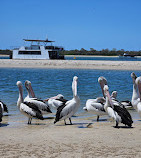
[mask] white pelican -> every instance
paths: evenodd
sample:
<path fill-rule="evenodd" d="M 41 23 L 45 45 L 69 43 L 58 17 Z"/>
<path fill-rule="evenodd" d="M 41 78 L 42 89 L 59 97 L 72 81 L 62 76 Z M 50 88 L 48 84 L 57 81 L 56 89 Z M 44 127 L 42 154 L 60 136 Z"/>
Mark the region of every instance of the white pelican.
<path fill-rule="evenodd" d="M 2 120 L 4 109 L 3 104 L 0 102 L 0 123 Z"/>
<path fill-rule="evenodd" d="M 3 106 L 3 111 L 8 113 L 8 108 L 6 104 L 1 101 L 0 100 L 0 104 L 4 105 Z"/>
<path fill-rule="evenodd" d="M 131 102 L 134 108 L 137 109 L 137 105 L 140 101 L 138 87 L 136 81 L 137 77 L 133 71 L 131 74 L 131 77 L 133 81 L 133 90 Z"/>
<path fill-rule="evenodd" d="M 124 107 L 128 109 L 129 108 L 133 107 L 130 101 L 126 100 L 122 101 L 119 101 L 115 98 L 117 98 L 117 91 L 113 91 L 111 95 L 111 99 L 112 99 L 114 105 L 120 106 L 124 106 L 122 105 L 126 106 Z M 98 78 L 98 81 L 101 87 L 102 92 L 105 99 L 104 89 L 103 91 L 104 85 L 107 85 L 107 81 L 106 78 L 105 78 L 102 76 Z"/>
<path fill-rule="evenodd" d="M 97 115 L 97 121 L 99 121 L 99 116 L 106 115 L 107 115 L 107 113 L 104 108 L 104 105 L 106 101 L 104 91 L 104 86 L 107 85 L 107 81 L 105 77 L 102 76 L 98 78 L 98 81 L 100 85 L 102 91 L 103 97 L 99 97 L 95 99 L 89 99 L 86 101 L 86 105 L 83 109 L 87 111 L 96 115 Z M 111 97 L 113 104 L 119 106 L 123 107 L 123 104 L 126 108 L 131 107 L 132 107 L 131 102 L 129 101 L 122 101 L 120 102 L 116 99 L 117 95 L 117 91 L 113 91 L 111 95 Z"/>
<path fill-rule="evenodd" d="M 82 108 L 84 109 L 84 110 L 94 114 L 97 115 L 97 121 L 99 121 L 99 116 L 106 115 L 107 115 L 107 114 L 104 108 L 104 104 L 106 100 L 105 101 L 105 96 L 103 88 L 104 88 L 104 85 L 107 85 L 107 80 L 103 77 L 102 76 L 98 78 L 98 81 L 100 85 L 102 91 L 103 97 L 99 97 L 95 99 L 88 99 L 86 102 L 86 106 Z M 115 91 L 116 92 L 115 90 L 112 94 L 114 98 L 116 95 Z"/>
<path fill-rule="evenodd" d="M 55 109 L 56 109 L 60 106 L 66 103 L 68 100 L 64 99 L 64 96 L 62 94 L 58 94 L 58 95 L 44 100 L 45 102 L 46 100 L 49 106 L 49 107 L 53 108 L 52 107 Z"/>
<path fill-rule="evenodd" d="M 39 108 L 39 110 L 41 110 L 43 112 L 52 113 L 49 106 L 42 100 L 37 99 L 35 96 L 35 94 L 32 88 L 31 83 L 30 81 L 26 80 L 25 82 L 25 86 L 27 90 L 28 93 L 26 98 L 24 100 L 25 103 L 31 103 Z"/>
<path fill-rule="evenodd" d="M 131 127 L 133 122 L 130 114 L 124 106 L 123 107 L 119 106 L 113 104 L 113 100 L 111 98 L 109 93 L 109 89 L 107 85 L 105 85 L 104 88 L 104 92 L 106 96 L 106 103 L 104 104 L 104 108 L 106 112 L 107 112 L 109 116 L 113 118 L 116 122 L 116 126 L 114 127 L 118 127 L 119 122 L 123 123 L 124 124 L 129 126 L 130 127 Z"/>
<path fill-rule="evenodd" d="M 43 120 L 43 117 L 41 111 L 38 109 L 39 108 L 31 103 L 24 103 L 23 98 L 23 90 L 21 81 L 17 81 L 17 85 L 19 89 L 19 97 L 17 103 L 17 105 L 21 113 L 28 117 L 28 124 L 31 124 L 31 121 L 33 117 L 35 117 L 39 119 Z"/>
<path fill-rule="evenodd" d="M 99 116 L 106 115 L 107 115 L 107 114 L 104 108 L 104 104 L 105 100 L 104 101 L 103 97 L 98 97 L 100 98 L 93 99 L 89 99 L 86 101 L 86 105 L 87 106 L 83 107 L 83 110 L 87 111 L 93 114 L 97 115 L 97 121 L 99 121 Z"/>
<path fill-rule="evenodd" d="M 132 103 L 135 109 L 136 109 L 140 116 L 141 118 L 141 77 L 137 77 L 133 86 L 134 88 L 133 89 L 132 102 L 134 103 Z"/>
<path fill-rule="evenodd" d="M 68 117 L 70 121 L 70 124 L 72 124 L 71 119 L 72 115 L 74 115 L 78 109 L 80 105 L 80 100 L 78 95 L 77 94 L 77 85 L 78 77 L 76 76 L 73 77 L 72 88 L 73 94 L 73 98 L 62 105 L 63 106 L 58 107 L 56 114 L 56 117 L 54 123 L 55 123 L 61 120 L 64 120 L 66 126 L 66 121 L 65 121 Z"/>
<path fill-rule="evenodd" d="M 115 98 L 117 98 L 117 91 L 113 91 L 111 95 L 111 98 L 114 104 L 118 106 L 123 106 L 124 104 L 125 108 L 129 108 L 133 107 L 130 101 L 126 100 L 124 101 L 119 101 Z M 104 99 L 105 98 L 104 89 L 103 91 L 104 85 L 107 85 L 107 82 L 106 78 L 105 78 L 102 76 L 98 78 L 98 81 L 101 87 L 101 88 L 103 95 Z"/>
<path fill-rule="evenodd" d="M 105 97 L 104 90 L 103 90 L 105 85 L 107 85 L 107 81 L 105 77 L 102 76 L 98 78 L 98 81 L 100 85 L 102 92 L 104 99 Z"/>

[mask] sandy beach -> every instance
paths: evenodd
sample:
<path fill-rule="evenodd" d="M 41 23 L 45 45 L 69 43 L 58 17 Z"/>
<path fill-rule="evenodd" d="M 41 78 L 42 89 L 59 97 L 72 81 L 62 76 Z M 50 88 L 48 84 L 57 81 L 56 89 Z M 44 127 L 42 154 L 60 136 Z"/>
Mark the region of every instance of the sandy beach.
<path fill-rule="evenodd" d="M 109 158 L 116 157 L 121 158 L 136 158 L 141 157 L 141 126 L 140 121 L 134 120 L 133 128 L 128 128 L 121 124 L 119 129 L 114 128 L 115 123 L 110 121 L 102 121 L 98 122 L 94 121 L 95 117 L 84 120 L 76 118 L 71 119 L 75 125 L 69 125 L 65 126 L 63 121 L 59 122 L 54 125 L 53 123 L 54 119 L 47 119 L 43 121 L 33 120 L 31 125 L 27 125 L 25 120 L 21 122 L 18 119 L 16 123 L 9 125 L 6 124 L 6 118 L 1 125 L 0 132 L 1 139 L 0 140 L 1 149 L 0 147 L 0 158 L 26 158 L 30 157 L 35 158 L 53 158 L 57 157 L 66 158 L 64 157 L 70 158 L 72 157 L 76 158 L 80 157 L 85 158 L 90 157 L 90 158 L 94 157 Z M 93 124 L 87 127 L 89 123 Z"/>
<path fill-rule="evenodd" d="M 7 68 L 11 67 L 12 68 L 46 68 L 63 69 L 97 69 L 114 70 L 141 70 L 141 61 L 106 61 L 98 60 L 100 61 L 92 60 L 24 60 L 4 59 L 0 59 L 0 67 L 3 68 Z"/>

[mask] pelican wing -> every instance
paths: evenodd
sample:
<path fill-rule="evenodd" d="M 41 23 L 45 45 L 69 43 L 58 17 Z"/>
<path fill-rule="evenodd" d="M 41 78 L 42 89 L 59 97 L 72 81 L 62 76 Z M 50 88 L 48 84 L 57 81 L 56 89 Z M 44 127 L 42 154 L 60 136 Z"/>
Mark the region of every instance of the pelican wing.
<path fill-rule="evenodd" d="M 37 98 L 30 98 L 33 100 L 39 101 L 44 103 L 46 102 L 42 100 Z"/>
<path fill-rule="evenodd" d="M 121 118 L 122 122 L 121 120 L 122 123 L 131 127 L 133 122 L 132 119 L 131 115 L 130 114 L 124 106 L 123 107 L 122 109 L 120 106 L 114 106 L 114 109 L 118 114 Z"/>
<path fill-rule="evenodd" d="M 115 106 L 120 106 L 122 108 L 125 106 L 119 101 L 113 98 L 112 97 L 112 101 Z"/>
<path fill-rule="evenodd" d="M 59 108 L 57 107 L 64 105 L 62 104 L 66 104 L 58 100 L 54 99 L 49 99 L 48 101 L 48 105 L 54 107 L 55 108 Z"/>
<path fill-rule="evenodd" d="M 126 107 L 133 107 L 132 103 L 130 101 L 126 100 L 125 101 L 121 101 L 121 105 L 122 104 Z"/>
<path fill-rule="evenodd" d="M 68 101 L 67 100 L 66 104 L 61 105 L 63 106 L 58 107 L 56 114 L 56 117 L 54 123 L 58 122 L 58 121 L 64 117 L 66 117 L 64 119 L 68 117 L 69 115 L 71 117 L 73 115 L 75 106 L 75 102 L 72 100 Z"/>
<path fill-rule="evenodd" d="M 104 105 L 105 104 L 99 103 L 91 103 L 91 106 L 96 109 L 96 110 L 105 112 Z"/>
<path fill-rule="evenodd" d="M 6 104 L 4 104 L 1 100 L 0 102 L 3 104 L 4 112 L 7 112 L 8 114 L 8 109 Z"/>
<path fill-rule="evenodd" d="M 59 108 L 57 107 L 61 106 L 67 102 L 68 100 L 62 98 L 60 99 L 49 99 L 48 104 L 53 107 L 55 108 Z"/>
<path fill-rule="evenodd" d="M 24 102 L 29 103 L 35 104 L 33 105 L 37 107 L 38 107 L 39 111 L 40 110 L 46 111 L 52 113 L 48 105 L 43 102 L 42 100 L 38 100 L 37 98 L 27 98 L 29 99 Z"/>
<path fill-rule="evenodd" d="M 25 104 L 30 108 L 31 108 L 36 111 L 40 111 L 41 112 L 38 107 L 33 104 L 35 103 L 28 102 L 24 102 L 24 104 Z"/>
<path fill-rule="evenodd" d="M 0 123 L 2 120 L 3 114 L 3 110 L 1 104 L 0 106 Z"/>
<path fill-rule="evenodd" d="M 61 113 L 63 109 L 66 105 L 67 104 L 64 104 L 62 105 L 57 108 L 56 117 L 54 123 L 58 122 L 61 118 Z"/>
<path fill-rule="evenodd" d="M 37 108 L 39 107 L 34 106 L 34 104 L 26 102 L 22 103 L 21 102 L 20 109 L 26 113 L 27 114 L 33 117 L 36 117 L 42 120 L 43 120 L 43 117 L 41 111 Z"/>
<path fill-rule="evenodd" d="M 65 98 L 61 98 L 59 99 L 55 99 L 61 102 L 65 103 L 69 100 L 63 99 Z"/>

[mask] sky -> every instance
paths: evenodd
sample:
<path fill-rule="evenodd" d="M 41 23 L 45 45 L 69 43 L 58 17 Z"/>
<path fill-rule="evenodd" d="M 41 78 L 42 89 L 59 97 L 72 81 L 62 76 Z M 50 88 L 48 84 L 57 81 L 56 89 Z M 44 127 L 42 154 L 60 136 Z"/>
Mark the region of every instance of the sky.
<path fill-rule="evenodd" d="M 80 50 L 82 48 L 89 50 L 93 48 L 97 50 L 108 49 L 112 50 L 114 48 L 117 50 L 123 49 L 126 50 L 134 50 L 136 51 L 141 50 L 141 0 L 0 0 L 0 49 L 12 49 L 13 47 L 22 46 L 24 43 L 23 39 L 27 38 L 30 39 L 47 39 L 55 41 L 54 45 L 63 46 L 65 50 L 72 50 L 76 49 Z"/>

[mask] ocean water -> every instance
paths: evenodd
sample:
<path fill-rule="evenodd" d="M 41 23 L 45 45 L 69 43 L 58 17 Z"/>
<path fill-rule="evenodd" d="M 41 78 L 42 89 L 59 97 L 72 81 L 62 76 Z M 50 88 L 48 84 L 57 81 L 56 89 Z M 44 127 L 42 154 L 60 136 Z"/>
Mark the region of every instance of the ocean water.
<path fill-rule="evenodd" d="M 118 93 L 117 99 L 120 100 L 131 100 L 132 94 L 132 80 L 130 75 L 132 71 L 98 70 L 92 70 L 64 69 L 35 69 L 15 68 L 0 68 L 0 100 L 2 100 L 8 106 L 9 110 L 9 114 L 13 115 L 13 116 L 17 115 L 21 115 L 17 108 L 16 104 L 18 97 L 19 92 L 16 83 L 18 80 L 22 81 L 24 89 L 24 96 L 28 95 L 27 94 L 24 84 L 25 80 L 30 80 L 32 84 L 33 89 L 37 97 L 43 99 L 54 96 L 58 94 L 63 94 L 65 98 L 69 100 L 70 99 L 72 98 L 72 90 L 71 88 L 73 76 L 78 76 L 78 94 L 80 98 L 81 102 L 81 105 L 79 109 L 78 113 L 82 113 L 87 99 L 90 99 L 102 96 L 102 94 L 99 83 L 98 82 L 98 77 L 103 76 L 107 79 L 109 87 L 110 92 L 116 90 Z M 141 71 L 134 71 L 138 77 L 141 75 Z"/>
<path fill-rule="evenodd" d="M 100 57 L 92 56 L 94 57 L 90 56 L 78 56 L 80 57 L 73 55 L 75 56 L 65 56 L 65 60 L 101 60 L 116 61 L 141 61 L 141 57 L 117 57 L 119 56 L 115 57 L 106 57 L 102 56 Z M 6 56 L 0 56 L 0 59 L 10 59 L 10 57 Z"/>
<path fill-rule="evenodd" d="M 73 55 L 75 56 L 72 56 L 68 57 L 70 56 L 65 56 L 65 59 L 68 60 L 101 60 L 116 61 L 141 61 L 141 57 L 103 57 L 105 56 L 101 57 L 103 56 L 99 57 L 95 57 L 97 56 L 92 57 L 91 55 L 91 57 L 87 56 L 88 57 L 84 56 L 85 57 L 81 56 L 77 57 L 78 56 Z"/>

